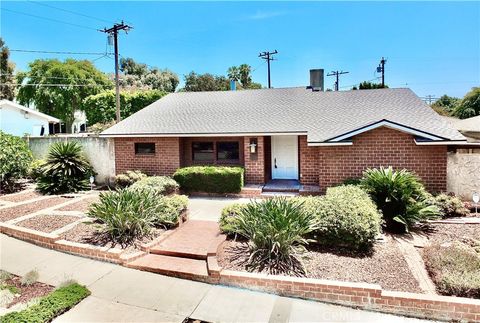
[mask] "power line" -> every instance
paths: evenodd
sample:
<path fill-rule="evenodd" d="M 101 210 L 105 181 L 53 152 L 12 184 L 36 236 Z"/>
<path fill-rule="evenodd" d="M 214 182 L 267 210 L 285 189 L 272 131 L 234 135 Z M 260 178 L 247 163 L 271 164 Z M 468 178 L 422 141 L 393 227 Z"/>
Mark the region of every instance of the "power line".
<path fill-rule="evenodd" d="M 64 55 L 62 54 L 69 55 L 95 55 L 95 56 L 99 55 L 112 54 L 112 53 L 91 52 L 83 52 L 63 51 L 55 51 L 35 50 L 15 49 L 9 49 L 10 52 L 14 52 L 31 53 L 36 53 L 55 54 L 59 54 Z"/>
<path fill-rule="evenodd" d="M 1 8 L 1 10 L 27 16 L 33 17 L 38 19 L 42 19 L 55 22 L 58 23 L 72 26 L 85 29 L 93 30 L 97 31 L 97 29 L 92 27 L 67 22 L 60 20 L 55 19 L 41 16 L 28 13 L 26 13 L 18 11 L 5 8 Z"/>
<path fill-rule="evenodd" d="M 61 8 L 42 2 L 35 1 L 31 0 L 26 0 L 29 2 L 39 5 L 55 9 L 61 11 L 76 15 L 91 19 L 103 22 L 109 23 L 113 23 L 114 22 L 110 21 L 100 18 L 88 15 L 70 10 Z"/>
<path fill-rule="evenodd" d="M 66 86 L 81 87 L 107 87 L 106 85 L 96 84 L 73 84 L 53 83 L 49 84 L 43 83 L 31 83 L 21 84 L 9 83 L 5 83 L 1 85 L 11 86 L 15 86 L 22 87 L 27 86 L 52 87 L 62 87 Z"/>
<path fill-rule="evenodd" d="M 258 57 L 259 57 L 266 60 L 268 65 L 268 88 L 271 88 L 271 82 L 270 65 L 270 61 L 272 61 L 274 60 L 273 55 L 277 54 L 278 52 L 279 51 L 275 50 L 272 52 L 264 52 L 260 53 Z"/>
<path fill-rule="evenodd" d="M 329 76 L 334 76 L 336 77 L 335 86 L 335 91 L 338 91 L 339 89 L 339 76 L 344 74 L 348 74 L 350 72 L 346 71 L 340 71 L 340 73 L 337 69 L 337 71 L 333 71 L 330 73 L 326 75 Z"/>

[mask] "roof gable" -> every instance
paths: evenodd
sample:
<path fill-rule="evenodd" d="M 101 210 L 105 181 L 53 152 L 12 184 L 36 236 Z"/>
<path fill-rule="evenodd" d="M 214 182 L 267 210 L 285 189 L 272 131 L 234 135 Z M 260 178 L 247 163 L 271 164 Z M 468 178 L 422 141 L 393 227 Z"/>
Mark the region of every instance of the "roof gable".
<path fill-rule="evenodd" d="M 37 116 L 45 119 L 49 122 L 59 123 L 60 119 L 51 116 L 43 113 L 39 111 L 29 108 L 14 102 L 7 100 L 0 100 L 0 108 L 4 106 L 6 106 Z"/>

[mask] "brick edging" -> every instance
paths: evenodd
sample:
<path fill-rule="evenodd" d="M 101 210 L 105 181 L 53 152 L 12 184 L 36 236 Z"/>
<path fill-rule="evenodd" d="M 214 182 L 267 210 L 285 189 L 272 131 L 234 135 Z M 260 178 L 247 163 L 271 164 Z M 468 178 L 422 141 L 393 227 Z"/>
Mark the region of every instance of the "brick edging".
<path fill-rule="evenodd" d="M 449 321 L 454 320 L 459 320 L 471 322 L 480 322 L 480 300 L 460 297 L 421 294 L 382 290 L 381 286 L 375 284 L 347 282 L 296 277 L 270 275 L 229 270 L 223 270 L 218 263 L 216 255 L 212 255 L 207 258 L 207 267 L 212 283 L 272 293 L 284 296 L 295 297 L 375 311 L 412 317 Z"/>

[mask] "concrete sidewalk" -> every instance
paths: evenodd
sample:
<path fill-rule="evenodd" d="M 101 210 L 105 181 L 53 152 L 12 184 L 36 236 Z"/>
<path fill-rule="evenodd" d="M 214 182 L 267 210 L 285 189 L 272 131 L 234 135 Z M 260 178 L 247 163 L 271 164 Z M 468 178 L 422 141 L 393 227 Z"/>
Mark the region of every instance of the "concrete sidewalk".
<path fill-rule="evenodd" d="M 40 281 L 56 285 L 68 279 L 74 279 L 87 286 L 93 294 L 68 312 L 57 318 L 54 322 L 181 322 L 187 317 L 212 322 L 367 322 L 421 322 L 418 320 L 337 306 L 233 288 L 212 285 L 153 274 L 45 249 L 4 235 L 0 235 L 0 268 L 18 275 L 22 275 L 33 269 L 37 269 L 40 275 Z"/>

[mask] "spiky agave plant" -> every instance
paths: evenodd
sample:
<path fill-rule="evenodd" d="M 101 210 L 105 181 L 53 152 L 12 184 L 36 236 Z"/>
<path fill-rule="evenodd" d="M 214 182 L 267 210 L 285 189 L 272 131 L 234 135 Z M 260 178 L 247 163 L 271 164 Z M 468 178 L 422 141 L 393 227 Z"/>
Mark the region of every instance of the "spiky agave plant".
<path fill-rule="evenodd" d="M 83 154 L 81 145 L 77 142 L 67 142 L 54 143 L 50 147 L 42 169 L 41 175 L 37 180 L 37 186 L 38 190 L 45 194 L 58 194 L 75 192 L 88 189 L 89 185 L 89 177 L 93 174 L 93 169 L 87 159 Z"/>
<path fill-rule="evenodd" d="M 403 232 L 407 231 L 416 223 L 430 218 L 435 217 L 439 214 L 438 208 L 427 203 L 425 199 L 426 193 L 425 189 L 416 175 L 404 169 L 396 171 L 391 167 L 386 168 L 381 167 L 378 169 L 367 169 L 364 173 L 361 184 L 367 191 L 382 212 L 387 230 L 397 232 Z"/>
<path fill-rule="evenodd" d="M 317 228 L 315 219 L 312 214 L 304 212 L 302 203 L 291 199 L 283 198 L 273 198 L 260 202 L 251 202 L 240 210 L 240 214 L 235 224 L 235 231 L 242 236 L 249 239 L 250 251 L 250 256 L 248 266 L 249 269 L 267 270 L 271 273 L 287 273 L 300 274 L 304 271 L 296 255 L 304 250 L 309 241 L 306 237 Z"/>

